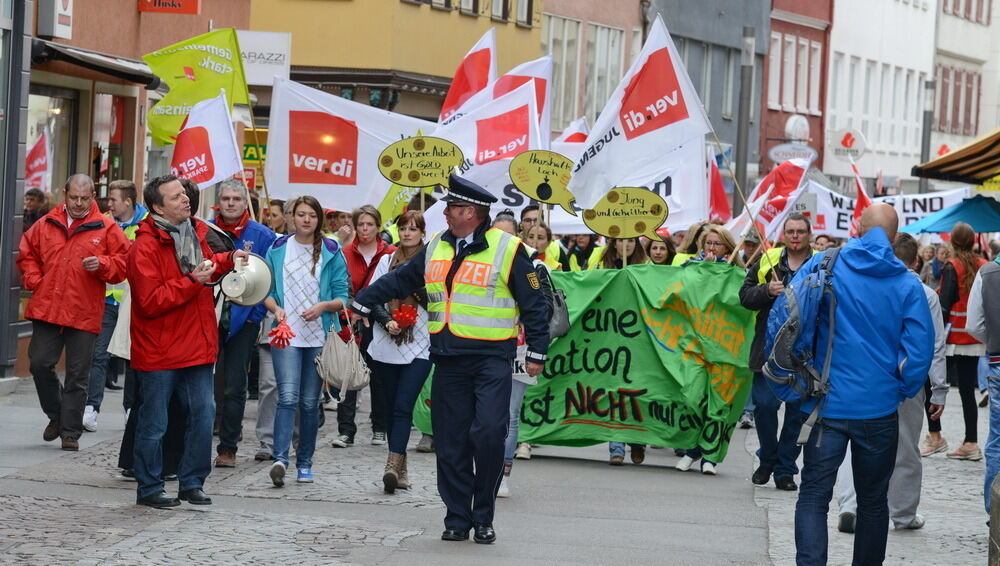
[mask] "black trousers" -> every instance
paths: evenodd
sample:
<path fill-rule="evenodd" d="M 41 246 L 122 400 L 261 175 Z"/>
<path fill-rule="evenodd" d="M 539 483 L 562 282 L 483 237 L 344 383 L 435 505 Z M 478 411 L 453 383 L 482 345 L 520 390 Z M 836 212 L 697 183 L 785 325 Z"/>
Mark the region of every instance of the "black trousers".
<path fill-rule="evenodd" d="M 168 420 L 167 429 L 163 439 L 163 461 L 162 475 L 167 476 L 177 474 L 180 460 L 183 454 L 183 450 L 186 420 L 181 404 L 175 395 L 170 401 L 168 408 Z M 123 470 L 133 470 L 135 438 L 140 406 L 142 401 L 141 382 L 141 377 L 129 367 L 126 374 L 125 389 L 126 396 L 133 400 L 120 448 L 118 467 Z"/>
<path fill-rule="evenodd" d="M 92 356 L 98 334 L 36 320 L 32 324 L 32 335 L 28 350 L 30 369 L 42 409 L 51 421 L 60 423 L 60 435 L 65 438 L 79 439 L 83 432 L 82 419 L 87 398 Z M 65 346 L 66 353 L 66 377 L 61 385 L 55 369 Z"/>
<path fill-rule="evenodd" d="M 954 355 L 947 357 L 947 364 L 952 367 L 957 378 L 962 407 L 963 417 L 965 425 L 965 435 L 964 442 L 974 443 L 978 442 L 978 407 L 975 395 L 978 378 L 978 366 L 979 356 Z"/>
<path fill-rule="evenodd" d="M 260 329 L 260 323 L 247 322 L 228 342 L 223 335 L 220 347 L 220 353 L 216 366 L 216 395 L 217 411 L 221 416 L 217 452 L 227 451 L 236 452 L 242 432 L 248 386 L 248 372 L 251 358 Z M 220 376 L 222 380 L 222 398 L 220 403 L 218 387 Z"/>
<path fill-rule="evenodd" d="M 456 357 L 434 356 L 435 371 L 432 383 L 432 428 L 435 438 L 438 481 L 438 490 L 447 509 L 445 528 L 468 531 L 475 523 L 493 523 L 496 494 L 502 477 L 505 441 L 508 427 L 513 361 L 497 356 L 466 356 Z"/>

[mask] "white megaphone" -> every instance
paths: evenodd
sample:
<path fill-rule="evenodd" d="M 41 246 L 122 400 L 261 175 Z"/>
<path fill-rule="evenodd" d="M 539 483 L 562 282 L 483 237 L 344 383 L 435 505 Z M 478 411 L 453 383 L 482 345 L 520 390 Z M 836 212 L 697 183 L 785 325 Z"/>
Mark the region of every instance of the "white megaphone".
<path fill-rule="evenodd" d="M 251 254 L 243 260 L 236 258 L 234 270 L 224 276 L 220 284 L 222 292 L 232 303 L 242 306 L 254 306 L 262 302 L 270 292 L 273 279 L 270 267 L 262 257 L 256 254 Z"/>

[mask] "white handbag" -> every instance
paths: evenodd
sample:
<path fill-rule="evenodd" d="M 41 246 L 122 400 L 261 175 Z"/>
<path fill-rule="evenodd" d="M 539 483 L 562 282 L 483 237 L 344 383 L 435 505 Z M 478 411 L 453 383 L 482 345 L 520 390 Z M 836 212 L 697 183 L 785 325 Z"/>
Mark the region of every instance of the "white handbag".
<path fill-rule="evenodd" d="M 347 391 L 354 391 L 364 389 L 370 383 L 370 371 L 362 356 L 358 346 L 353 338 L 345 342 L 332 328 L 327 337 L 320 354 L 315 360 L 317 371 L 321 378 L 331 387 L 340 390 L 339 401 L 344 401 Z"/>

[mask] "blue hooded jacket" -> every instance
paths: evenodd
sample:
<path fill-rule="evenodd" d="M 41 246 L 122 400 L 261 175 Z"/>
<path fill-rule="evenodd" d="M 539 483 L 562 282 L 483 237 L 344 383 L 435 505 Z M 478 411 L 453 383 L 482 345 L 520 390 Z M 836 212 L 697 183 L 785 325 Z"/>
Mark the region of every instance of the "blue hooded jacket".
<path fill-rule="evenodd" d="M 855 420 L 879 418 L 894 413 L 902 401 L 917 394 L 927 377 L 934 351 L 934 329 L 929 308 L 921 284 L 894 255 L 892 247 L 883 229 L 875 226 L 864 237 L 851 239 L 841 251 L 833 269 L 833 289 L 837 299 L 835 335 L 830 373 L 830 392 L 821 402 L 821 416 L 825 418 Z M 817 358 L 815 367 L 822 368 L 826 355 L 826 342 L 829 331 L 828 308 L 823 306 L 817 325 Z M 815 254 L 799 271 L 792 283 L 798 282 L 816 269 L 823 254 Z M 810 400 L 802 404 L 802 412 L 810 413 L 817 401 Z"/>
<path fill-rule="evenodd" d="M 249 220 L 240 237 L 234 241 L 235 250 L 243 250 L 245 242 L 250 242 L 252 253 L 265 257 L 270 249 L 276 237 L 275 233 L 269 228 L 253 220 Z M 247 323 L 257 323 L 264 319 L 266 312 L 266 307 L 262 304 L 251 307 L 242 306 L 231 304 L 229 330 L 226 341 L 232 339 L 243 327 Z M 217 225 L 219 220 L 216 218 L 211 221 Z"/>
<path fill-rule="evenodd" d="M 330 301 L 340 298 L 346 308 L 350 302 L 350 278 L 345 257 L 340 246 L 335 240 L 324 237 L 319 263 L 320 269 L 318 301 Z M 284 263 L 287 249 L 286 245 L 290 238 L 295 237 L 293 233 L 279 237 L 268 252 L 266 258 L 271 269 L 274 283 L 269 295 L 284 309 Z M 341 330 L 339 318 L 340 313 L 324 312 L 321 317 L 324 331 L 329 332 L 331 328 L 335 331 Z"/>

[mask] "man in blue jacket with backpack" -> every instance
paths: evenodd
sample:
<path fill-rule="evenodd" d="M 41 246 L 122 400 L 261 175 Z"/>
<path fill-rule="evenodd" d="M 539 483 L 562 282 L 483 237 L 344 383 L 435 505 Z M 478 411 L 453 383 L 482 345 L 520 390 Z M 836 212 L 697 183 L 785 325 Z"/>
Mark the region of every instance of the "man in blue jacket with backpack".
<path fill-rule="evenodd" d="M 892 206 L 876 204 L 866 208 L 861 219 L 861 237 L 849 240 L 832 266 L 832 285 L 835 298 L 833 349 L 829 372 L 829 393 L 803 400 L 802 411 L 808 415 L 819 402 L 819 417 L 803 449 L 804 463 L 795 515 L 796 562 L 799 566 L 827 564 L 827 516 L 837 472 L 850 442 L 858 505 L 853 564 L 871 565 L 883 564 L 889 520 L 887 494 L 896 456 L 898 428 L 897 411 L 900 402 L 920 392 L 934 353 L 934 325 L 920 282 L 909 274 L 906 267 L 895 257 L 891 243 L 897 231 L 898 217 Z M 816 344 L 826 345 L 831 326 L 826 302 L 816 322 Z M 791 284 L 792 288 L 817 269 L 825 254 L 817 254 L 802 267 Z M 826 347 L 816 347 L 814 368 L 824 367 Z"/>

